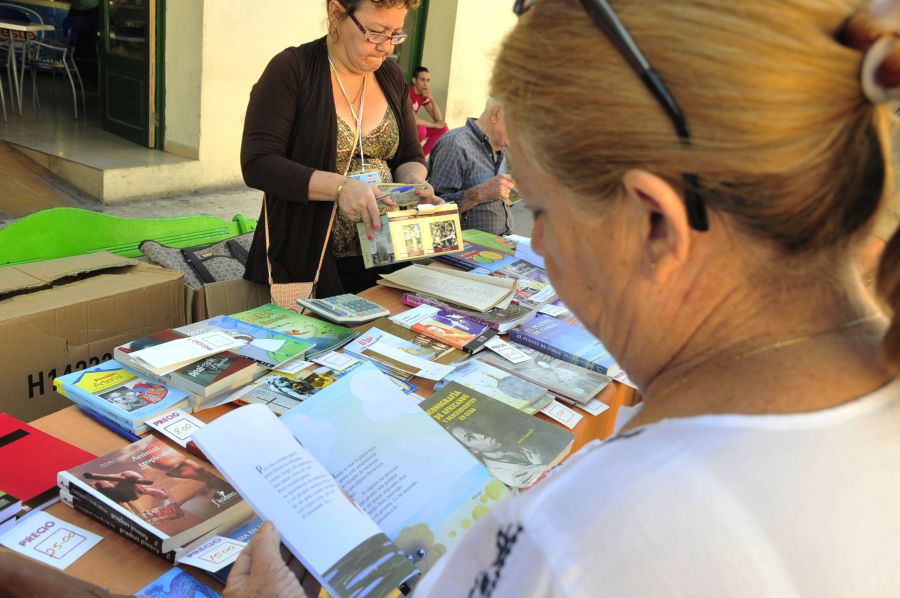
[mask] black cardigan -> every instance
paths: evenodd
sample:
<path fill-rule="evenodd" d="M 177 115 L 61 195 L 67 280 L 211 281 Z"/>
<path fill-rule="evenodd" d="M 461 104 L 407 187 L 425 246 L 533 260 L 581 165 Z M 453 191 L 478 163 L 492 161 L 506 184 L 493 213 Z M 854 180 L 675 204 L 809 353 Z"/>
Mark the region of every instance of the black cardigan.
<path fill-rule="evenodd" d="M 337 125 L 325 37 L 315 41 L 282 51 L 272 59 L 251 92 L 245 120 L 241 152 L 242 173 L 247 185 L 261 190 L 266 194 L 269 218 L 270 246 L 269 251 L 275 283 L 313 281 L 323 244 L 333 201 L 308 201 L 309 182 L 314 170 L 336 172 Z M 392 171 L 407 161 L 426 164 L 418 138 L 406 82 L 398 65 L 387 59 L 374 74 L 399 124 L 400 141 L 398 151 L 388 164 Z M 264 229 L 261 210 L 244 277 L 249 280 L 267 283 Z M 331 247 L 328 247 L 316 296 L 325 297 L 343 292 Z"/>

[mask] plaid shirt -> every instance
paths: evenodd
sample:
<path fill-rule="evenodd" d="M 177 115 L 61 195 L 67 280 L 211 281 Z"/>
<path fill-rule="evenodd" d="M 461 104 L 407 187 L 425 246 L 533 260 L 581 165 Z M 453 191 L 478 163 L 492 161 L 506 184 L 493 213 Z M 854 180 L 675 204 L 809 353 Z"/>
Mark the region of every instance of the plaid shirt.
<path fill-rule="evenodd" d="M 432 150 L 429 161 L 429 180 L 437 195 L 448 202 L 452 201 L 461 205 L 464 191 L 490 180 L 500 172 L 503 161 L 503 152 L 494 153 L 487 136 L 477 125 L 475 118 L 468 118 L 465 126 L 451 130 L 442 136 Z M 500 198 L 474 206 L 460 216 L 463 229 L 477 229 L 499 235 L 511 233 L 512 221 L 509 209 Z"/>

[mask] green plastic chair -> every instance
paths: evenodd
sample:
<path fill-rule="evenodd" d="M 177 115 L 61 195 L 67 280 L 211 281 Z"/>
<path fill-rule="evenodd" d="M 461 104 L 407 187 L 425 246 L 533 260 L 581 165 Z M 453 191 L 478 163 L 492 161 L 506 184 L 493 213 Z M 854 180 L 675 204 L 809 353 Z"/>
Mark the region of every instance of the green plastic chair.
<path fill-rule="evenodd" d="M 27 216 L 0 229 L 0 265 L 11 265 L 103 251 L 109 251 L 125 257 L 137 257 L 142 255 L 137 246 L 143 241 L 151 239 L 163 244 L 179 248 L 210 244 L 255 230 L 257 221 L 237 214 L 229 223 L 215 217 L 202 215 L 172 218 L 142 219 L 125 218 L 77 208 L 62 207 L 44 210 Z"/>

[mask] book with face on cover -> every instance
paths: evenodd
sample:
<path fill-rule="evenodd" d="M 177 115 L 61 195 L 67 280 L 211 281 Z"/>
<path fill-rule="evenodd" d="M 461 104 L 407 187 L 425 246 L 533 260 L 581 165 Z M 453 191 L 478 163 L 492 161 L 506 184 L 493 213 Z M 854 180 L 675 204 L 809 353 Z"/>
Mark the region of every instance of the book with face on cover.
<path fill-rule="evenodd" d="M 233 352 L 254 360 L 267 367 L 275 368 L 292 359 L 303 356 L 315 345 L 302 339 L 227 316 L 217 316 L 212 318 L 177 328 L 176 330 L 190 336 L 202 335 L 215 330 L 221 331 L 244 343 Z"/>
<path fill-rule="evenodd" d="M 514 488 L 525 488 L 531 486 L 570 452 L 574 442 L 574 436 L 571 432 L 520 411 L 490 397 L 455 382 L 451 382 L 422 402 L 418 406 L 440 424 L 458 441 L 482 461 L 497 479 Z"/>
<path fill-rule="evenodd" d="M 434 386 L 436 390 L 443 384 L 451 382 L 456 382 L 466 387 L 480 392 L 527 414 L 534 414 L 553 400 L 547 389 L 517 376 L 476 359 L 471 359 L 460 365 L 451 373 L 444 378 L 444 382 Z"/>
<path fill-rule="evenodd" d="M 483 352 L 478 359 L 546 388 L 556 395 L 579 404 L 586 404 L 612 381 L 608 376 L 593 371 L 555 358 L 523 345 L 512 343 L 513 347 L 533 358 L 519 363 L 514 363 L 492 352 Z"/>
<path fill-rule="evenodd" d="M 273 304 L 269 303 L 250 310 L 233 314 L 232 317 L 255 325 L 291 335 L 313 344 L 307 354 L 307 358 L 313 358 L 331 351 L 338 349 L 358 336 L 360 332 L 350 328 L 298 313 L 293 310 L 283 308 Z"/>
<path fill-rule="evenodd" d="M 496 336 L 497 332 L 486 325 L 468 319 L 463 316 L 428 305 L 422 305 L 390 317 L 391 321 L 414 332 L 420 333 L 445 343 L 472 355 L 482 349 L 487 341 Z"/>
<path fill-rule="evenodd" d="M 75 499 L 89 502 L 101 513 L 123 518 L 144 535 L 143 539 L 153 551 L 162 554 L 176 550 L 205 534 L 218 529 L 233 526 L 249 516 L 250 509 L 237 492 L 213 467 L 180 447 L 169 444 L 152 435 L 118 450 L 78 466 L 59 472 L 56 483 Z"/>
<path fill-rule="evenodd" d="M 149 380 L 131 371 L 115 360 L 110 360 L 100 364 L 56 378 L 53 382 L 55 390 L 79 406 L 96 413 L 137 434 L 148 432 L 146 421 L 162 411 L 180 408 L 190 410 L 189 400 L 192 395 L 154 380 Z"/>
<path fill-rule="evenodd" d="M 114 356 L 117 361 L 141 375 L 185 392 L 192 393 L 202 400 L 211 398 L 249 383 L 262 369 L 256 361 L 229 351 L 206 357 L 163 375 L 156 374 L 138 361 L 132 358 L 132 353 L 138 350 L 189 336 L 169 328 L 114 348 Z"/>
<path fill-rule="evenodd" d="M 509 493 L 475 457 L 395 387 L 373 364 L 364 364 L 280 418 L 260 405 L 249 405 L 227 413 L 195 433 L 194 440 L 249 501 L 261 519 L 272 521 L 289 549 L 333 596 L 385 595 L 414 576 L 416 572 L 426 573 L 464 534 L 473 522 Z"/>
<path fill-rule="evenodd" d="M 404 304 L 413 307 L 425 304 L 437 307 L 448 312 L 463 316 L 470 320 L 484 324 L 503 334 L 534 316 L 536 311 L 512 302 L 506 309 L 494 308 L 486 312 L 479 312 L 458 307 L 427 296 L 410 293 L 403 293 L 402 300 Z"/>

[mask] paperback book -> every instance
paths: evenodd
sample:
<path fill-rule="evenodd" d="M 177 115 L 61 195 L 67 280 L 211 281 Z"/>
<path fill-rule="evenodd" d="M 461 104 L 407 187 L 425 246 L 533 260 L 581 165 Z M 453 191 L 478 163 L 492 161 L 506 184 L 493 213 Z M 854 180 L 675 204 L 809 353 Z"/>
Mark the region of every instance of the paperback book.
<path fill-rule="evenodd" d="M 180 408 L 190 410 L 190 395 L 185 392 L 135 374 L 116 360 L 109 360 L 98 365 L 55 378 L 53 382 L 56 391 L 84 409 L 98 414 L 137 434 L 148 432 L 147 420 L 162 411 Z"/>
<path fill-rule="evenodd" d="M 471 271 L 477 268 L 492 272 L 499 270 L 505 266 L 513 264 L 516 260 L 514 256 L 491 249 L 472 244 L 467 242 L 460 253 L 440 256 L 434 258 L 467 271 Z"/>
<path fill-rule="evenodd" d="M 273 304 L 269 303 L 250 310 L 233 314 L 233 318 L 299 338 L 314 345 L 307 351 L 307 357 L 311 358 L 338 349 L 359 335 L 358 331 L 320 319 L 300 314 L 293 310 L 283 308 Z"/>
<path fill-rule="evenodd" d="M 228 316 L 217 316 L 212 318 L 184 326 L 175 330 L 193 336 L 213 330 L 220 330 L 237 339 L 244 341 L 241 347 L 233 351 L 238 354 L 254 360 L 266 367 L 275 368 L 292 359 L 305 356 L 306 352 L 314 346 L 311 342 L 280 332 L 259 326 Z"/>
<path fill-rule="evenodd" d="M 497 335 L 497 331 L 483 324 L 468 319 L 460 315 L 427 305 L 421 305 L 391 317 L 391 321 L 414 332 L 420 333 L 472 355 L 483 349 L 486 342 Z"/>
<path fill-rule="evenodd" d="M 340 371 L 324 366 L 313 365 L 294 374 L 273 371 L 238 390 L 231 396 L 237 404 L 261 404 L 267 406 L 277 415 L 282 415 L 311 397 L 351 371 L 362 362 L 347 369 Z"/>
<path fill-rule="evenodd" d="M 121 533 L 158 555 L 170 558 L 179 549 L 207 533 L 233 526 L 250 515 L 250 508 L 230 484 L 213 468 L 182 448 L 170 445 L 152 435 L 123 448 L 58 474 L 56 483 L 66 492 L 62 495 L 68 504 Z"/>
<path fill-rule="evenodd" d="M 409 584 L 417 572 L 426 573 L 465 532 L 472 522 L 509 493 L 503 484 L 493 478 L 481 463 L 402 393 L 373 365 L 366 363 L 279 419 L 259 404 L 242 407 L 219 418 L 193 435 L 196 442 L 250 503 L 259 516 L 276 524 L 286 545 L 333 597 L 387 595 L 396 587 Z"/>
<path fill-rule="evenodd" d="M 495 235 L 487 232 L 474 229 L 468 229 L 463 231 L 463 238 L 465 242 L 510 255 L 515 255 L 517 243 L 508 237 Z"/>
<path fill-rule="evenodd" d="M 532 348 L 556 358 L 605 375 L 611 369 L 619 370 L 615 361 L 600 341 L 583 328 L 543 314 L 538 314 L 535 318 L 520 327 L 510 331 L 508 339 Z"/>
<path fill-rule="evenodd" d="M 5 413 L 0 414 L 0 488 L 20 500 L 23 507 L 14 514 L 18 519 L 57 501 L 59 496 L 56 480 L 57 472 L 94 459 L 94 455 L 16 419 Z"/>
<path fill-rule="evenodd" d="M 188 338 L 187 335 L 171 329 L 166 329 L 115 348 L 113 357 L 126 367 L 145 377 L 188 393 L 194 394 L 201 403 L 238 388 L 246 384 L 263 371 L 256 361 L 229 351 L 206 357 L 166 374 L 158 375 L 148 368 L 144 368 L 141 362 L 132 358 L 132 352 L 182 338 Z"/>
<path fill-rule="evenodd" d="M 444 383 L 455 382 L 472 390 L 476 390 L 515 409 L 522 411 L 529 415 L 537 412 L 552 401 L 553 397 L 547 389 L 519 377 L 476 359 L 472 359 L 460 365 L 444 379 Z M 438 389 L 440 383 L 434 387 Z"/>
<path fill-rule="evenodd" d="M 421 305 L 430 305 L 451 313 L 463 316 L 470 320 L 487 325 L 503 334 L 533 317 L 535 312 L 516 303 L 512 303 L 506 308 L 494 308 L 485 312 L 479 312 L 458 307 L 428 296 L 411 293 L 404 293 L 402 297 L 403 304 L 413 307 Z"/>
<path fill-rule="evenodd" d="M 579 404 L 586 404 L 610 383 L 608 376 L 569 363 L 540 352 L 527 346 L 511 343 L 518 350 L 533 358 L 519 363 L 514 363 L 492 352 L 485 352 L 477 359 L 546 388 L 552 393 L 565 400 Z"/>
<path fill-rule="evenodd" d="M 381 275 L 377 283 L 402 290 L 428 295 L 473 310 L 484 312 L 496 307 L 505 308 L 509 306 L 518 287 L 516 280 L 479 275 L 443 268 L 425 266 L 414 264 L 395 272 Z"/>
<path fill-rule="evenodd" d="M 184 336 L 180 338 L 149 346 L 133 351 L 130 355 L 130 359 L 138 363 L 142 368 L 150 371 L 155 375 L 163 375 L 210 356 L 230 350 L 239 350 L 244 344 L 244 340 L 239 340 L 219 330 L 211 329 L 190 337 Z"/>
<path fill-rule="evenodd" d="M 357 224 L 359 238 L 365 267 L 369 268 L 460 251 L 462 247 L 462 232 L 459 216 L 458 207 L 454 202 L 437 206 L 421 205 L 413 209 L 386 212 L 381 217 L 381 230 L 374 232 L 374 240 L 369 241 L 364 223 Z"/>
<path fill-rule="evenodd" d="M 152 598 L 219 598 L 219 594 L 209 588 L 196 578 L 180 567 L 174 567 L 137 592 L 136 596 Z"/>
<path fill-rule="evenodd" d="M 483 394 L 456 383 L 452 382 L 418 405 L 479 459 L 497 479 L 514 488 L 526 488 L 531 486 L 570 452 L 575 439 L 571 432 L 522 412 Z"/>

